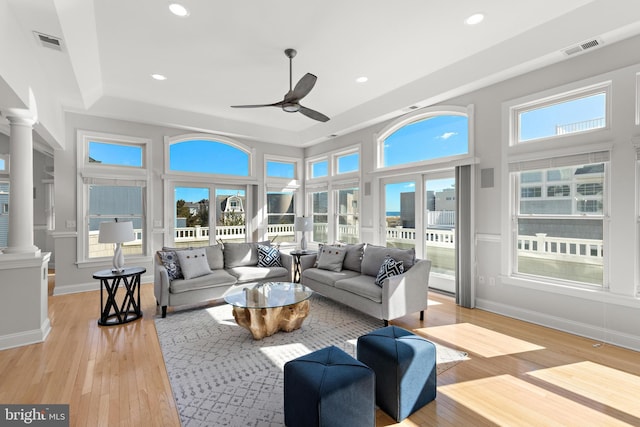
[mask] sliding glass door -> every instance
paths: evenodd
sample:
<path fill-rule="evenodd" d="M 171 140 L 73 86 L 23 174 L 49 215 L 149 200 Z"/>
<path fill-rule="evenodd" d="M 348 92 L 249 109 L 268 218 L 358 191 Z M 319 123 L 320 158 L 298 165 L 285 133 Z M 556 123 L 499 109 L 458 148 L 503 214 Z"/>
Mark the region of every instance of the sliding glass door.
<path fill-rule="evenodd" d="M 455 178 L 452 172 L 444 174 L 430 174 L 424 176 L 425 200 L 424 222 L 425 228 L 424 253 L 426 258 L 432 261 L 430 287 L 452 293 L 455 293 L 455 243 L 456 221 Z"/>

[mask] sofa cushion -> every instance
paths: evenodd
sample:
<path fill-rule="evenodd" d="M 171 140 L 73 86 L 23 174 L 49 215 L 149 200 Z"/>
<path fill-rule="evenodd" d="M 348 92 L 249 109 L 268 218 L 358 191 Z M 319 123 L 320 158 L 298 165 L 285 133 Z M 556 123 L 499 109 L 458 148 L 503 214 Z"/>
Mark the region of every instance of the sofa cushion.
<path fill-rule="evenodd" d="M 242 266 L 257 266 L 258 262 L 258 254 L 257 247 L 259 244 L 269 246 L 271 242 L 267 241 L 262 242 L 248 243 L 225 243 L 223 248 L 224 256 L 224 264 L 225 268 L 232 268 Z"/>
<path fill-rule="evenodd" d="M 206 246 L 206 253 L 209 266 L 210 270 L 223 269 L 224 267 L 224 258 L 222 245 L 215 244 L 217 245 Z"/>
<path fill-rule="evenodd" d="M 205 248 L 198 248 L 198 249 L 175 251 L 179 260 L 182 272 L 185 279 L 189 279 L 199 277 L 211 273 L 207 259 L 207 256 Z"/>
<path fill-rule="evenodd" d="M 262 281 L 276 278 L 281 279 L 286 277 L 288 279 L 289 275 L 287 269 L 283 267 L 263 267 L 241 266 L 239 267 L 235 267 L 225 270 L 230 274 L 236 278 L 238 282 Z"/>
<path fill-rule="evenodd" d="M 362 273 L 371 276 L 376 277 L 381 266 L 386 257 L 389 256 L 397 261 L 403 261 L 403 266 L 405 271 L 409 270 L 415 263 L 415 248 L 407 249 L 389 248 L 367 244 L 364 251 L 362 266 Z"/>
<path fill-rule="evenodd" d="M 391 257 L 387 256 L 380 267 L 380 268 L 376 277 L 375 284 L 381 287 L 383 286 L 383 282 L 389 277 L 402 274 L 404 272 L 403 261 L 397 261 Z"/>
<path fill-rule="evenodd" d="M 258 267 L 282 267 L 282 265 L 280 257 L 280 253 L 278 249 L 270 246 L 258 245 Z"/>
<path fill-rule="evenodd" d="M 177 255 L 175 250 L 164 250 L 162 251 L 157 251 L 158 256 L 161 262 L 165 268 L 167 272 L 168 276 L 170 280 L 178 279 L 182 279 L 183 275 Z"/>
<path fill-rule="evenodd" d="M 346 269 L 358 272 L 361 272 L 361 267 L 363 256 L 365 243 L 361 243 L 359 244 L 348 244 L 343 246 L 346 250 L 345 257 L 343 263 L 343 269 Z"/>
<path fill-rule="evenodd" d="M 334 272 L 326 270 L 315 268 L 308 268 L 303 271 L 303 277 L 329 286 L 333 286 L 336 281 L 352 277 L 359 276 L 359 273 L 349 270 L 343 270 L 339 272 Z"/>
<path fill-rule="evenodd" d="M 170 293 L 180 293 L 200 289 L 222 286 L 229 286 L 236 283 L 236 278 L 228 273 L 224 270 L 210 270 L 210 273 L 206 275 L 191 279 L 179 279 L 171 281 L 170 286 Z"/>
<path fill-rule="evenodd" d="M 382 303 L 382 287 L 375 285 L 375 277 L 364 275 L 358 275 L 356 276 L 336 281 L 334 285 L 336 288 L 344 290 L 357 295 L 371 300 L 378 303 Z"/>
<path fill-rule="evenodd" d="M 345 248 L 334 246 L 324 245 L 320 250 L 318 257 L 318 263 L 317 268 L 332 271 L 338 272 L 342 270 L 343 261 L 347 252 Z"/>

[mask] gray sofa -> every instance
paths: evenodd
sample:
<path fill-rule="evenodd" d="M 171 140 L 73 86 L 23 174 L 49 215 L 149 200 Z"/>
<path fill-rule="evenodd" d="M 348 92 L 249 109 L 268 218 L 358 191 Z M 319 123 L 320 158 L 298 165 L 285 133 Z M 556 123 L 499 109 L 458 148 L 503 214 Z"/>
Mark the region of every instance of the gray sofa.
<path fill-rule="evenodd" d="M 382 320 L 387 324 L 389 320 L 413 313 L 420 312 L 421 321 L 428 304 L 428 285 L 431 261 L 416 259 L 414 249 L 405 250 L 394 248 L 389 248 L 367 244 L 343 245 L 345 253 L 342 263 L 321 262 L 325 255 L 327 248 L 336 248 L 336 246 L 324 246 L 320 248 L 319 259 L 314 255 L 301 256 L 302 283 L 320 294 L 347 305 L 355 309 Z M 381 265 L 388 257 L 397 263 L 402 262 L 405 272 L 394 271 L 395 275 L 385 278 L 376 284 Z"/>
<path fill-rule="evenodd" d="M 166 317 L 167 307 L 192 304 L 222 298 L 229 289 L 238 284 L 272 281 L 291 281 L 292 256 L 284 253 L 279 253 L 280 266 L 260 266 L 272 260 L 260 256 L 258 249 L 259 245 L 269 247 L 270 241 L 252 243 L 228 243 L 198 248 L 164 248 L 156 253 L 154 260 L 154 291 L 157 304 L 162 307 L 162 318 Z"/>

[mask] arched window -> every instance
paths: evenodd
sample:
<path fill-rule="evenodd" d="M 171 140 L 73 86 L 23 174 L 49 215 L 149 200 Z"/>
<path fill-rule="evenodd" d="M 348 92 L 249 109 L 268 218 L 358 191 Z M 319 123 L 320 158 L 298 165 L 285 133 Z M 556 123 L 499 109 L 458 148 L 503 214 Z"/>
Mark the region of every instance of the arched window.
<path fill-rule="evenodd" d="M 439 161 L 453 157 L 470 155 L 469 130 L 469 123 L 466 109 L 459 109 L 465 111 L 444 111 L 440 109 L 435 111 L 426 111 L 404 117 L 390 124 L 378 137 L 378 168 L 384 168 L 405 165 L 412 163 L 431 161 Z"/>
<path fill-rule="evenodd" d="M 169 149 L 169 170 L 173 172 L 190 172 L 223 175 L 250 176 L 251 158 L 250 151 L 238 144 L 228 141 L 199 136 L 197 137 L 184 137 L 174 142 L 170 142 Z"/>

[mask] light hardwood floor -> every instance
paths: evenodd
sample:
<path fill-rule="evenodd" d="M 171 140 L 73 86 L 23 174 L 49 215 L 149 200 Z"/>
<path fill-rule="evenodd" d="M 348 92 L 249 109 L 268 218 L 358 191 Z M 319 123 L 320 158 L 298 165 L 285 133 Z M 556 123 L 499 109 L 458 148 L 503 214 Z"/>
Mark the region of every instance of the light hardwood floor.
<path fill-rule="evenodd" d="M 517 426 L 589 426 L 640 425 L 640 353 L 632 351 L 485 312 L 457 307 L 450 297 L 430 293 L 431 304 L 422 323 L 415 314 L 391 322 L 419 333 L 430 339 L 468 352 L 470 358 L 438 376 L 437 399 L 398 424 L 381 411 L 377 412 L 377 426 L 485 426 L 494 425 Z M 152 284 L 144 284 L 142 288 L 143 318 L 127 325 L 100 328 L 96 323 L 99 313 L 99 292 L 92 292 L 50 297 L 49 313 L 53 329 L 44 343 L 0 351 L 0 403 L 69 403 L 72 426 L 180 426 L 154 325 L 155 306 Z"/>

